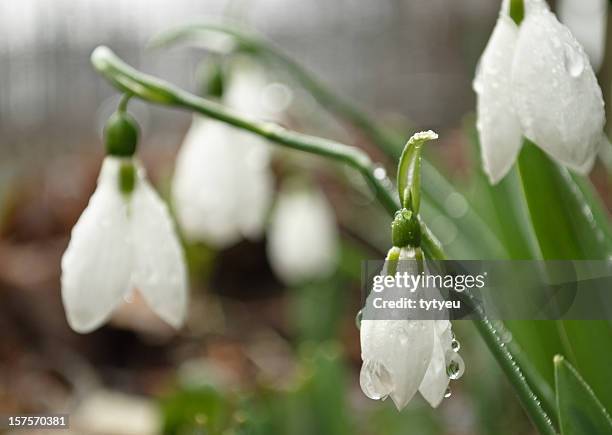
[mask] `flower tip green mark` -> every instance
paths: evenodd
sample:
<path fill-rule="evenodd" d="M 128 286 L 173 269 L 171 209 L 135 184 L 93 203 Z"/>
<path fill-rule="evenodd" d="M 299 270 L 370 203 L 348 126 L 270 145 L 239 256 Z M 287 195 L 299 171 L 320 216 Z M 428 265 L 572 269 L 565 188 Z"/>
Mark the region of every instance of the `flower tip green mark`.
<path fill-rule="evenodd" d="M 129 196 L 134 190 L 136 182 L 136 169 L 133 163 L 130 159 L 129 161 L 123 162 L 122 163 L 119 170 L 119 189 L 124 195 Z"/>
<path fill-rule="evenodd" d="M 523 19 L 525 14 L 524 5 L 524 0 L 510 0 L 509 12 L 510 16 L 517 25 L 520 25 Z"/>

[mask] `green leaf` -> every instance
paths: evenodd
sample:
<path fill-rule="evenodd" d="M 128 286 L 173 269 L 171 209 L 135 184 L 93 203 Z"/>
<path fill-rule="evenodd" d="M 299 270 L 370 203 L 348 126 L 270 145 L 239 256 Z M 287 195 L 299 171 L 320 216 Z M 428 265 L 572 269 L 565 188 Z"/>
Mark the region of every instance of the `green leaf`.
<path fill-rule="evenodd" d="M 531 363 L 537 371 L 547 382 L 551 388 L 554 384 L 554 370 L 550 363 L 554 355 L 564 350 L 555 321 L 531 320 L 509 320 L 504 323 L 512 334 L 513 340 L 517 342 L 525 354 L 528 355 Z"/>
<path fill-rule="evenodd" d="M 574 182 L 580 191 L 585 200 L 588 205 L 597 226 L 597 227 L 601 229 L 610 244 L 612 240 L 612 225 L 610 219 L 610 214 L 606 207 L 603 203 L 598 193 L 595 189 L 589 178 L 575 174 L 571 174 Z"/>
<path fill-rule="evenodd" d="M 612 420 L 609 414 L 595 395 L 590 387 L 582 378 L 575 368 L 570 365 L 561 355 L 557 355 L 554 359 L 557 403 L 561 433 L 563 435 L 603 435 L 612 433 Z"/>
<path fill-rule="evenodd" d="M 569 260 L 605 259 L 610 257 L 612 246 L 609 238 L 605 236 L 609 229 L 606 222 L 594 218 L 595 214 L 592 209 L 593 197 L 590 201 L 583 194 L 584 186 L 578 186 L 569 171 L 555 164 L 538 148 L 532 143 L 526 140 L 519 158 L 519 169 L 525 197 L 542 258 L 548 260 L 562 259 Z M 571 361 L 576 364 L 587 381 L 596 387 L 601 399 L 606 406 L 612 406 L 612 393 L 608 391 L 608 371 L 612 365 L 612 328 L 608 322 L 560 320 L 556 322 L 561 341 L 561 347 L 557 352 L 564 352 Z M 549 346 L 559 346 L 554 343 L 550 343 L 543 352 L 543 357 L 552 350 Z"/>
<path fill-rule="evenodd" d="M 610 371 L 612 367 L 612 328 L 607 320 L 565 320 L 557 323 L 562 333 L 567 357 L 592 387 L 596 395 L 607 409 L 612 409 L 612 388 L 610 388 Z"/>
<path fill-rule="evenodd" d="M 422 145 L 428 141 L 437 139 L 438 135 L 432 131 L 415 133 L 408 141 L 404 148 L 399 161 L 397 174 L 398 192 L 401 206 L 418 214 L 420 203 L 420 195 L 421 163 Z"/>
<path fill-rule="evenodd" d="M 607 231 L 599 227 L 585 198 L 567 170 L 552 162 L 542 151 L 526 139 L 519 158 L 519 169 L 524 192 L 532 222 L 543 259 L 606 259 L 612 254 L 612 243 L 604 236 Z"/>

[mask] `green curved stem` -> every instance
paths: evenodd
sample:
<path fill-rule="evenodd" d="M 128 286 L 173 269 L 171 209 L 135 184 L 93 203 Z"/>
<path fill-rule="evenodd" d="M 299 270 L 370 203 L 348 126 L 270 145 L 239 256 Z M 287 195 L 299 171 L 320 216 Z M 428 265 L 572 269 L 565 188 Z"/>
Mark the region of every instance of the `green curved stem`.
<path fill-rule="evenodd" d="M 336 113 L 361 130 L 377 144 L 382 148 L 383 152 L 395 160 L 400 157 L 404 144 L 401 138 L 394 137 L 371 121 L 368 115 L 349 102 L 334 93 L 313 74 L 262 37 L 254 33 L 247 32 L 227 24 L 201 23 L 186 26 L 160 34 L 151 41 L 150 45 L 154 47 L 164 46 L 190 37 L 198 33 L 213 32 L 231 37 L 235 46 L 234 50 L 254 54 L 261 58 L 280 64 L 300 83 L 306 88 L 319 103 L 332 113 Z"/>
<path fill-rule="evenodd" d="M 373 189 L 379 201 L 391 216 L 401 207 L 395 195 L 374 174 L 375 166 L 367 154 L 357 148 L 326 139 L 293 132 L 273 123 L 254 120 L 238 115 L 221 105 L 189 93 L 169 83 L 136 70 L 117 57 L 109 48 L 101 46 L 94 50 L 91 59 L 95 69 L 119 90 L 149 102 L 180 108 L 199 113 L 261 136 L 280 145 L 330 158 L 353 167 L 364 177 Z M 482 309 L 475 309 L 475 323 L 477 328 L 519 396 L 528 414 L 541 433 L 549 435 L 556 433 L 540 403 L 541 398 L 536 395 L 526 381 L 522 371 Z M 447 259 L 440 244 L 424 222 L 420 219 L 422 235 L 422 247 L 428 257 L 439 260 Z M 471 306 L 476 307 L 468 293 Z"/>
<path fill-rule="evenodd" d="M 334 141 L 291 131 L 271 122 L 263 122 L 238 115 L 220 104 L 196 96 L 160 79 L 140 72 L 128 65 L 116 56 L 109 48 L 102 46 L 95 49 L 91 57 L 93 66 L 118 89 L 148 102 L 182 108 L 199 113 L 261 136 L 271 141 L 290 148 L 328 157 L 356 169 L 364 178 L 374 191 L 378 200 L 392 217 L 401 206 L 384 182 L 374 175 L 375 166 L 368 155 L 359 149 Z M 423 249 L 431 258 L 442 259 L 446 258 L 439 242 L 422 221 Z"/>

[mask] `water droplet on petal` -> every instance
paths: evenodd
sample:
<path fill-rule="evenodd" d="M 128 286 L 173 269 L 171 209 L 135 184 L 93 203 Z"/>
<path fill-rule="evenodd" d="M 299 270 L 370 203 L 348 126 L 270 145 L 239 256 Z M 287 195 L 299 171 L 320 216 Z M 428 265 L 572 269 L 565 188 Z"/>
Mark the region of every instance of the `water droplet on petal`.
<path fill-rule="evenodd" d="M 451 348 L 454 352 L 458 352 L 459 351 L 461 346 L 459 341 L 454 338 L 453 338 L 451 342 Z"/>
<path fill-rule="evenodd" d="M 574 48 L 568 44 L 565 44 L 564 49 L 564 64 L 565 68 L 569 75 L 575 78 L 579 77 L 585 69 L 585 64 L 584 59 L 581 53 Z"/>
<path fill-rule="evenodd" d="M 387 369 L 380 363 L 376 361 L 365 361 L 360 372 L 360 385 L 365 395 L 370 398 L 376 400 L 384 400 L 393 390 L 393 385 L 391 376 Z"/>
<path fill-rule="evenodd" d="M 355 321 L 357 329 L 360 330 L 362 318 L 363 318 L 363 310 L 359 310 L 355 317 Z"/>
<path fill-rule="evenodd" d="M 447 374 L 450 379 L 455 380 L 459 379 L 464 374 L 465 368 L 465 364 L 463 360 L 459 354 L 451 350 L 445 354 L 446 364 L 446 370 Z"/>
<path fill-rule="evenodd" d="M 444 394 L 444 398 L 448 398 L 451 397 L 452 393 L 450 387 L 447 387 Z"/>

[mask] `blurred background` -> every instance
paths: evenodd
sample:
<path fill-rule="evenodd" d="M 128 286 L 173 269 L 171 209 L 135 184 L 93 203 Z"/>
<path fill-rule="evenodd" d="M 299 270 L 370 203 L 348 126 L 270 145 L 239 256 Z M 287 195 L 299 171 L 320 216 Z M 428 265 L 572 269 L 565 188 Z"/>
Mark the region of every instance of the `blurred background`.
<path fill-rule="evenodd" d="M 71 413 L 71 434 L 347 434 L 526 434 L 534 432 L 498 367 L 469 322 L 456 321 L 455 330 L 467 368 L 462 380 L 452 383 L 452 395 L 433 411 L 422 398 L 415 398 L 401 414 L 390 402 L 369 401 L 359 389 L 360 347 L 355 317 L 360 307 L 361 260 L 380 258 L 390 246 L 389 220 L 356 175 L 330 163 L 293 153 L 275 153 L 271 166 L 277 190 L 289 175 L 308 174 L 309 183 L 324 194 L 335 215 L 338 254 L 334 270 L 307 283 L 289 284 L 275 272 L 266 250 L 268 234 L 220 248 L 204 243 L 185 243 L 191 278 L 191 303 L 187 326 L 176 334 L 153 315 L 138 297 L 126 302 L 106 326 L 89 335 L 77 335 L 67 326 L 60 296 L 60 261 L 72 227 L 92 194 L 103 154 L 101 127 L 118 102 L 118 93 L 93 71 L 88 57 L 97 45 L 107 45 L 131 65 L 197 93 L 201 88 L 199 68 L 210 54 L 193 46 L 147 50 L 149 40 L 161 31 L 200 19 L 226 18 L 261 33 L 341 95 L 407 139 L 412 130 L 436 129 L 442 139 L 427 150 L 436 172 L 426 172 L 424 181 L 438 200 L 425 201 L 424 212 L 433 229 L 455 258 L 522 258 L 522 247 L 513 245 L 492 190 L 482 175 L 474 131 L 472 77 L 499 12 L 499 3 L 486 0 L 335 0 L 207 0 L 110 0 L 0 1 L 0 414 Z M 129 104 L 143 131 L 138 154 L 161 195 L 168 198 L 175 155 L 193 119 L 189 114 L 135 102 Z M 333 138 L 364 148 L 392 174 L 395 163 L 355 129 L 328 113 L 280 67 L 267 72 L 270 83 L 285 94 L 283 124 L 297 130 Z M 607 1 L 559 2 L 553 5 L 582 41 L 608 93 L 608 69 L 605 53 Z M 610 156 L 602 155 L 591 176 L 608 214 L 612 205 L 612 189 L 606 165 Z M 536 342 L 526 326 L 510 330 L 523 336 L 522 346 L 540 350 L 545 361 L 557 342 Z"/>

